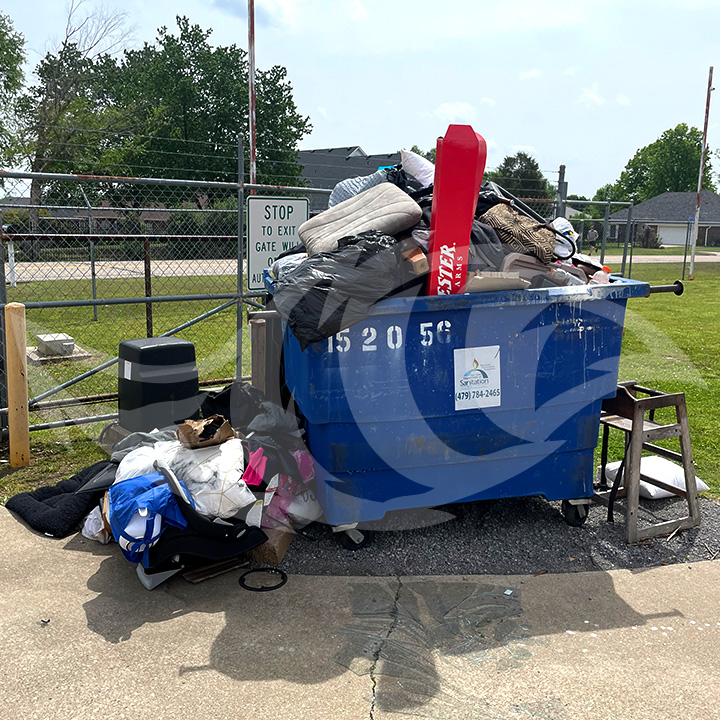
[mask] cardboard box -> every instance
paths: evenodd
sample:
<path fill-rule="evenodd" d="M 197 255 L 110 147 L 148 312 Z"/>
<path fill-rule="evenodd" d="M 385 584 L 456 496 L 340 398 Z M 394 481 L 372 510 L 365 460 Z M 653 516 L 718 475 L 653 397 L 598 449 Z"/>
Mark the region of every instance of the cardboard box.
<path fill-rule="evenodd" d="M 288 529 L 264 529 L 263 529 L 268 537 L 268 541 L 248 552 L 247 557 L 253 561 L 258 563 L 275 565 L 280 564 L 295 536 L 294 532 Z"/>

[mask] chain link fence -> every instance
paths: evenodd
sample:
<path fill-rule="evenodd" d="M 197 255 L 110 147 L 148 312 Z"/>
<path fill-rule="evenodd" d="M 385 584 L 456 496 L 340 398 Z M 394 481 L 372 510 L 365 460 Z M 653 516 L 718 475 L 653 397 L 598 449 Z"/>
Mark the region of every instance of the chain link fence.
<path fill-rule="evenodd" d="M 236 168 L 246 184 L 211 180 L 134 178 L 112 176 L 9 172 L 0 173 L 0 222 L 1 226 L 0 301 L 25 303 L 27 316 L 28 379 L 33 425 L 37 428 L 86 421 L 91 406 L 92 417 L 110 418 L 116 412 L 118 343 L 122 340 L 173 334 L 195 344 L 201 383 L 219 385 L 250 371 L 250 355 L 245 309 L 238 318 L 238 300 L 243 307 L 254 302 L 242 279 L 245 275 L 243 201 L 245 191 L 255 189 L 263 195 L 319 195 L 314 204 L 324 207 L 336 174 L 326 169 L 327 179 L 313 178 L 313 184 L 327 189 L 247 185 L 241 145 Z M 557 214 L 558 199 L 548 199 L 546 189 L 520 191 L 517 198 L 540 217 L 550 220 Z M 38 351 L 38 335 L 68 335 L 75 347 L 70 355 L 47 357 Z M 0 408 L 6 407 L 6 379 L 0 372 Z"/>
<path fill-rule="evenodd" d="M 4 172 L 0 208 L 3 247 L 0 280 L 2 301 L 26 304 L 29 390 L 34 428 L 86 419 L 89 404 L 103 418 L 116 412 L 117 375 L 116 358 L 120 340 L 173 334 L 194 342 L 201 383 L 218 385 L 250 371 L 250 351 L 247 339 L 246 309 L 238 318 L 239 298 L 243 307 L 254 303 L 244 286 L 244 247 L 239 241 L 243 224 L 243 186 L 231 182 L 139 179 Z M 38 348 L 46 335 L 68 335 L 74 344 L 70 353 L 67 343 L 57 356 L 43 354 Z M 263 194 L 284 192 L 279 187 L 259 188 Z M 3 372 L 2 399 L 6 399 L 6 383 Z"/>

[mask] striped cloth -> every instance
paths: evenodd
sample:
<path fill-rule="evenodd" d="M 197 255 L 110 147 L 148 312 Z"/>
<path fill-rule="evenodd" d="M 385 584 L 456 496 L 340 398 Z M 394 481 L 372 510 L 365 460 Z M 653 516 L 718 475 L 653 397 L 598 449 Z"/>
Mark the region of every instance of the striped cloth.
<path fill-rule="evenodd" d="M 333 190 L 329 198 L 328 207 L 333 207 L 339 203 L 357 195 L 364 191 L 387 181 L 387 173 L 386 169 L 381 169 L 370 175 L 346 179 L 338 183 Z"/>

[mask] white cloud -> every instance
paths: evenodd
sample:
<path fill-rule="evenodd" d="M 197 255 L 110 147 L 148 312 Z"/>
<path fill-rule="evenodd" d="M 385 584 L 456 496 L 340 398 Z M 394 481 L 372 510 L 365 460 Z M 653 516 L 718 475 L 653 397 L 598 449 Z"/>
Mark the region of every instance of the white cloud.
<path fill-rule="evenodd" d="M 287 29 L 295 29 L 299 24 L 301 17 L 300 0 L 258 0 L 258 6 L 257 10 L 265 11 L 270 16 L 276 19 Z"/>
<path fill-rule="evenodd" d="M 317 109 L 318 113 L 324 118 L 328 118 L 328 114 L 326 108 L 322 106 L 318 106 Z"/>
<path fill-rule="evenodd" d="M 483 97 L 480 102 L 487 105 L 492 106 L 496 105 L 497 101 L 491 98 L 487 97 Z"/>
<path fill-rule="evenodd" d="M 366 8 L 361 2 L 355 0 L 349 4 L 348 9 L 348 14 L 351 19 L 356 22 L 360 22 L 365 20 L 370 16 Z"/>
<path fill-rule="evenodd" d="M 460 101 L 443 103 L 435 109 L 434 114 L 438 119 L 445 123 L 452 123 L 460 121 L 471 122 L 476 119 L 477 113 L 475 107 L 468 103 Z"/>
<path fill-rule="evenodd" d="M 494 150 L 498 148 L 498 144 L 496 140 L 493 138 L 485 138 L 488 150 Z"/>
<path fill-rule="evenodd" d="M 588 107 L 605 105 L 605 100 L 599 93 L 599 88 L 598 83 L 594 83 L 591 88 L 584 88 L 577 102 L 583 104 Z"/>
<path fill-rule="evenodd" d="M 540 69 L 536 68 L 531 69 L 531 70 L 519 73 L 521 78 L 526 79 L 536 78 L 540 76 Z"/>
<path fill-rule="evenodd" d="M 576 66 L 572 66 L 565 69 L 563 74 L 566 76 L 573 76 L 577 73 L 578 69 Z"/>
<path fill-rule="evenodd" d="M 619 93 L 616 97 L 615 99 L 618 104 L 627 106 L 631 104 L 631 101 L 629 97 L 623 93 Z"/>

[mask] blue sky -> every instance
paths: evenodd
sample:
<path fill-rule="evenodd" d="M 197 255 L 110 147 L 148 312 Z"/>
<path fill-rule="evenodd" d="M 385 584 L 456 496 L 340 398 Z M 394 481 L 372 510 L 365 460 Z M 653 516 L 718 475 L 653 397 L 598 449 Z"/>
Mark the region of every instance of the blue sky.
<path fill-rule="evenodd" d="M 488 141 L 488 168 L 520 149 L 533 153 L 551 181 L 557 180 L 557 166 L 566 164 L 570 192 L 589 195 L 606 183 L 614 181 L 633 153 L 682 121 L 702 128 L 709 65 L 720 63 L 720 0 L 447 0 L 443 3 L 417 0 L 256 0 L 257 66 L 264 69 L 276 63 L 287 67 L 299 111 L 310 116 L 315 130 L 301 145 L 304 149 L 357 145 L 372 153 L 389 152 L 415 144 L 430 149 L 450 122 L 468 123 Z M 158 26 L 174 27 L 177 13 L 213 31 L 212 42 L 247 47 L 247 0 L 106 0 L 105 5 L 127 13 L 136 46 L 154 39 Z M 45 2 L 41 13 L 35 3 L 6 0 L 4 10 L 27 39 L 31 63 L 63 32 L 65 5 Z M 710 147 L 720 146 L 720 107 L 715 96 L 709 135 Z M 720 170 L 720 160 L 714 159 L 715 171 Z"/>

